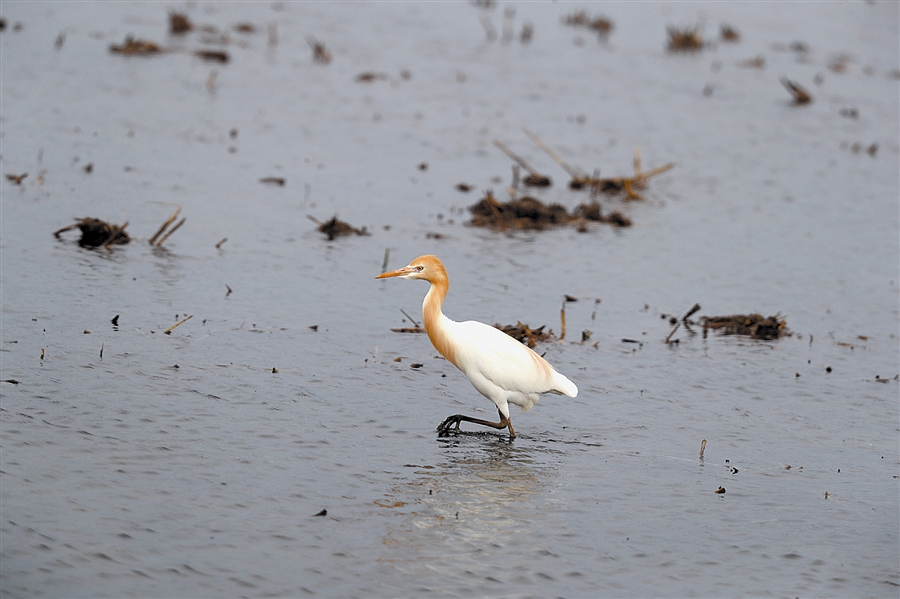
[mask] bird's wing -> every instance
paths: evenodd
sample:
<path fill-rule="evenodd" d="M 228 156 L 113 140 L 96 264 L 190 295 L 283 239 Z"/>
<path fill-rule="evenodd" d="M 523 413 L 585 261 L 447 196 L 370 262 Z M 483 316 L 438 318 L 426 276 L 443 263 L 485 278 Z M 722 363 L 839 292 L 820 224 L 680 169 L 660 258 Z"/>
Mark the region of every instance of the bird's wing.
<path fill-rule="evenodd" d="M 533 393 L 543 393 L 556 390 L 555 379 L 555 371 L 551 365 L 528 347 L 494 327 L 475 321 L 453 323 L 451 337 L 455 345 L 460 368 L 469 378 L 476 373 L 484 377 L 502 389 L 526 394 Z"/>

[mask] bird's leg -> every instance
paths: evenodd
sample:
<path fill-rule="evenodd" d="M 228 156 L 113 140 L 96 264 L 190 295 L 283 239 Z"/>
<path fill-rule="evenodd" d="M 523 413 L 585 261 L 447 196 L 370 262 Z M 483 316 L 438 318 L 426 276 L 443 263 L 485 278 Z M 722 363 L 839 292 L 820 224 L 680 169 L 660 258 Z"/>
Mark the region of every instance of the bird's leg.
<path fill-rule="evenodd" d="M 451 426 L 458 433 L 461 421 L 469 422 L 486 426 L 500 430 L 508 427 L 510 434 L 510 440 L 516 437 L 515 433 L 509 418 L 498 411 L 501 420 L 497 423 L 489 421 L 475 418 L 460 414 L 453 415 L 445 419 L 437 428 L 440 436 L 447 436 L 451 431 Z"/>
<path fill-rule="evenodd" d="M 498 411 L 502 422 L 505 420 L 507 427 L 508 427 L 510 440 L 513 440 L 516 436 L 515 432 L 512 425 L 509 417 L 504 417 L 502 413 Z"/>

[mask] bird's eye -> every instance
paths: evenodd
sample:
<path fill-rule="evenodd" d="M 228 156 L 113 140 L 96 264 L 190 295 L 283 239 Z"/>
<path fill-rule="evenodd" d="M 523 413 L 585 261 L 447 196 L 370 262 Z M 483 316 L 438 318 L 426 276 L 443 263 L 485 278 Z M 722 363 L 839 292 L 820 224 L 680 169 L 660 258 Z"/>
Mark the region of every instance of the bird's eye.
<path fill-rule="evenodd" d="M 420 272 L 424 270 L 424 266 L 422 265 L 417 265 L 415 268 L 416 271 Z"/>

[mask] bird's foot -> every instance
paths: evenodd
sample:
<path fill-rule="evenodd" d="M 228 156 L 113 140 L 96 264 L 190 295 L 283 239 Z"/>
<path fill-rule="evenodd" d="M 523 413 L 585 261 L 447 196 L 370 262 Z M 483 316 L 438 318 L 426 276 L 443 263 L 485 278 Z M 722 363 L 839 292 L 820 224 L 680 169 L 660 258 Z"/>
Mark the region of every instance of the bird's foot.
<path fill-rule="evenodd" d="M 452 432 L 459 432 L 460 428 L 460 422 L 464 420 L 464 416 L 460 414 L 456 414 L 445 419 L 436 429 L 440 437 L 450 436 L 448 435 Z"/>

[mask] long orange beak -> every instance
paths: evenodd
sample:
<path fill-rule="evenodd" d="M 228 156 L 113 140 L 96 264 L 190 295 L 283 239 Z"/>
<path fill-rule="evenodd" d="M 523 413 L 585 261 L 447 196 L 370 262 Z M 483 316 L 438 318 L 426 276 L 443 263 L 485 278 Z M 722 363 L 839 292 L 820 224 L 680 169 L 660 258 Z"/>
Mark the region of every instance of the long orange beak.
<path fill-rule="evenodd" d="M 406 276 L 410 274 L 415 270 L 408 266 L 392 271 L 384 272 L 377 276 L 376 275 L 376 279 L 380 279 L 394 277 L 399 277 Z"/>

